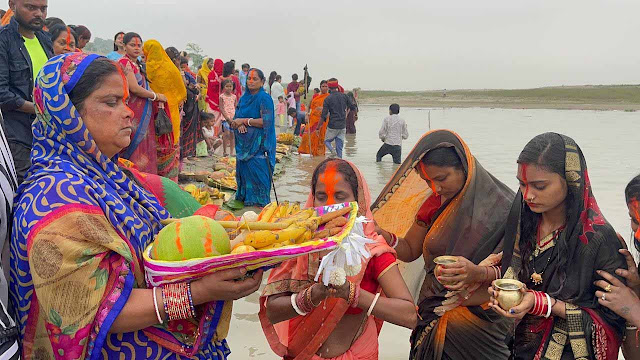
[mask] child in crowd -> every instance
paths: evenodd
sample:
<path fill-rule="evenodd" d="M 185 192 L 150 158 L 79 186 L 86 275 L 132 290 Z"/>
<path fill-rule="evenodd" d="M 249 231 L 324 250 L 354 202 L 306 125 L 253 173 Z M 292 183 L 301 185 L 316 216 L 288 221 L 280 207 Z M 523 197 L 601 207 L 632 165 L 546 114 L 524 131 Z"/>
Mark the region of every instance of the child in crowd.
<path fill-rule="evenodd" d="M 202 129 L 201 127 L 203 137 L 207 145 L 209 155 L 213 155 L 215 151 L 222 143 L 221 139 L 215 135 L 214 126 L 214 115 L 210 113 L 204 112 L 199 113 L 201 117 Z"/>
<path fill-rule="evenodd" d="M 234 94 L 235 90 L 235 84 L 230 78 L 222 82 L 221 86 L 223 91 L 222 92 L 219 99 L 220 117 L 218 121 L 223 123 L 222 124 L 223 156 L 229 156 L 227 155 L 235 156 L 235 142 L 234 135 L 229 125 L 229 122 L 234 119 L 236 109 L 238 101 L 238 97 Z M 230 150 L 227 152 L 227 147 Z"/>
<path fill-rule="evenodd" d="M 316 99 L 314 98 L 317 97 L 319 94 L 320 96 L 321 90 L 318 88 L 314 88 L 314 93 L 312 99 Z"/>
<path fill-rule="evenodd" d="M 289 92 L 287 95 L 287 98 L 288 108 L 295 108 L 297 109 L 295 98 L 295 96 L 293 92 Z"/>
<path fill-rule="evenodd" d="M 241 67 L 242 69 L 238 77 L 239 77 L 240 82 L 242 87 L 242 93 L 243 95 L 246 91 L 246 84 L 247 76 L 249 72 L 251 66 L 247 63 L 243 63 Z"/>
<path fill-rule="evenodd" d="M 286 116 L 287 108 L 287 104 L 285 101 L 283 96 L 279 96 L 278 99 L 278 103 L 276 106 L 276 114 L 279 121 L 280 131 L 282 132 L 286 131 L 287 122 L 285 118 Z"/>
<path fill-rule="evenodd" d="M 409 136 L 405 120 L 399 117 L 400 107 L 398 104 L 391 104 L 389 110 L 389 116 L 384 119 L 382 127 L 379 132 L 379 137 L 384 143 L 376 154 L 376 161 L 380 162 L 383 157 L 389 154 L 392 154 L 394 164 L 401 164 L 401 148 L 402 140 L 406 140 Z"/>

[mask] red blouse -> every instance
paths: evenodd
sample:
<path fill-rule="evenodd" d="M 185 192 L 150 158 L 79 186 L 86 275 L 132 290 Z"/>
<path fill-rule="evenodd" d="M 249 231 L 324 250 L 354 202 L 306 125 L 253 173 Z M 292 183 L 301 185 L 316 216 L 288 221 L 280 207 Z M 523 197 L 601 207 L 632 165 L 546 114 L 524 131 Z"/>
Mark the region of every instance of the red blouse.
<path fill-rule="evenodd" d="M 384 253 L 371 259 L 368 263 L 362 280 L 360 284 L 361 289 L 373 293 L 375 293 L 379 286 L 378 279 L 388 271 L 391 267 L 397 263 L 396 258 L 392 253 Z M 360 314 L 364 310 L 357 308 L 350 308 L 347 309 L 346 314 Z"/>
<path fill-rule="evenodd" d="M 440 207 L 441 205 L 441 195 L 432 195 L 425 201 L 419 210 L 416 216 L 416 220 L 423 223 L 419 225 L 428 226 L 434 221 L 433 217 Z"/>

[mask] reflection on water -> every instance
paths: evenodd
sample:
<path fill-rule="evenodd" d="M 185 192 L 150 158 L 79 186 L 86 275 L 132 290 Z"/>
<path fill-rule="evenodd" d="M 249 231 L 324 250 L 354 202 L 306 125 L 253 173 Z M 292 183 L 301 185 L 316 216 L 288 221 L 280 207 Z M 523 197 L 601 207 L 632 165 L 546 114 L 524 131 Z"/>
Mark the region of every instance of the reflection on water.
<path fill-rule="evenodd" d="M 429 116 L 432 128 L 446 128 L 457 131 L 468 144 L 472 152 L 487 170 L 515 190 L 517 186 L 516 175 L 516 159 L 527 142 L 536 135 L 548 131 L 560 132 L 573 137 L 581 147 L 586 157 L 594 193 L 602 211 L 618 232 L 628 235 L 629 219 L 624 201 L 624 188 L 627 182 L 640 171 L 637 158 L 637 135 L 640 131 L 639 113 L 611 111 L 530 110 L 500 109 L 403 109 L 399 115 L 407 121 L 410 138 L 403 143 L 403 159 L 424 133 L 429 130 Z M 377 135 L 383 119 L 388 113 L 388 106 L 360 106 L 357 134 L 346 136 L 345 158 L 355 163 L 364 175 L 370 187 L 371 194 L 374 200 L 397 168 L 389 155 L 380 163 L 375 163 L 375 154 L 382 144 Z M 232 351 L 231 359 L 277 359 L 267 344 L 259 323 L 254 317 L 246 318 L 246 314 L 258 313 L 257 299 L 255 295 L 246 300 L 238 301 L 234 304 L 235 317 L 232 322 L 228 340 Z M 309 193 L 312 171 L 322 158 L 294 157 L 286 166 L 286 173 L 275 182 L 279 199 L 305 202 Z M 409 331 L 390 324 L 385 324 L 380 337 L 380 359 L 408 359 Z"/>

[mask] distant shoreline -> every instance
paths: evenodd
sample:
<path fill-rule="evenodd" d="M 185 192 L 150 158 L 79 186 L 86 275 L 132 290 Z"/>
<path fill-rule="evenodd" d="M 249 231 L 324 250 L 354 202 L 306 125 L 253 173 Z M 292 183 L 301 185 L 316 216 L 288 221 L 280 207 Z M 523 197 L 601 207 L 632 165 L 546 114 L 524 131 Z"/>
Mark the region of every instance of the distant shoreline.
<path fill-rule="evenodd" d="M 489 108 L 524 109 L 593 110 L 640 111 L 640 85 L 599 85 L 591 86 L 550 87 L 545 88 L 514 90 L 445 90 L 436 91 L 397 92 L 389 91 L 374 91 L 362 90 L 359 94 L 359 103 L 369 105 L 386 105 L 396 103 L 406 107 L 464 108 L 474 107 Z"/>

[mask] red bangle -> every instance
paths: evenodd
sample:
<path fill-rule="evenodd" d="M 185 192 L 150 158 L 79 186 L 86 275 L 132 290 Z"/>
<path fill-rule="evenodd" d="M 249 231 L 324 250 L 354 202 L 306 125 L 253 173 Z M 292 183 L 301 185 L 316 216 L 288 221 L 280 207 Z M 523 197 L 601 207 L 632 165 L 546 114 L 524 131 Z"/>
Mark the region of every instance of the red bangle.
<path fill-rule="evenodd" d="M 545 293 L 538 291 L 532 290 L 527 291 L 534 294 L 535 300 L 533 308 L 528 313 L 535 316 L 542 316 L 546 315 L 549 309 L 549 305 L 547 301 L 546 302 L 546 297 Z"/>
<path fill-rule="evenodd" d="M 178 283 L 176 284 L 168 284 L 163 286 L 162 293 L 165 310 L 169 320 L 173 320 L 193 318 L 196 316 L 194 306 L 190 294 L 189 284 L 185 283 Z"/>

